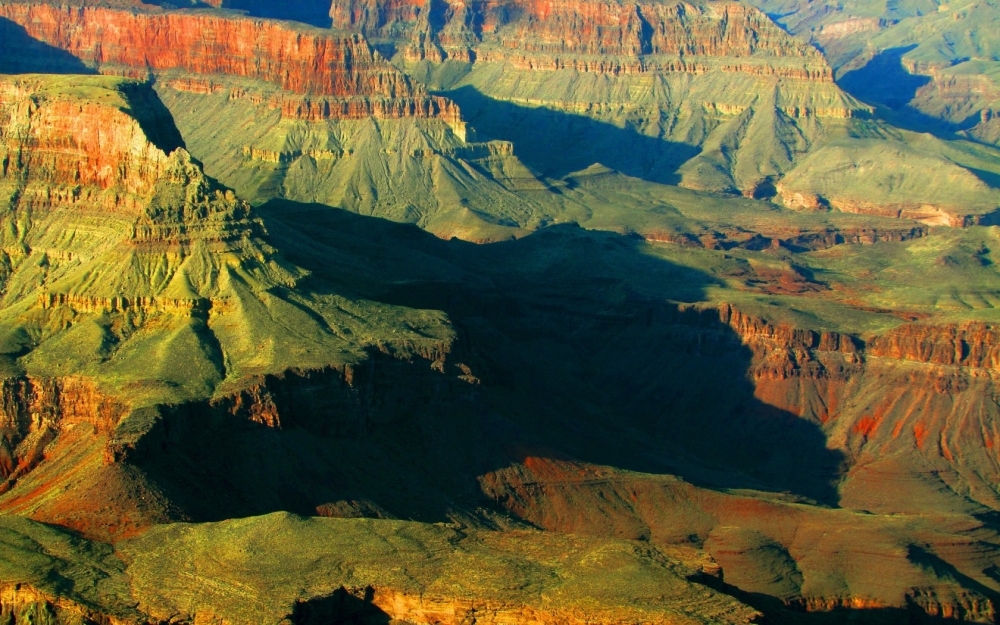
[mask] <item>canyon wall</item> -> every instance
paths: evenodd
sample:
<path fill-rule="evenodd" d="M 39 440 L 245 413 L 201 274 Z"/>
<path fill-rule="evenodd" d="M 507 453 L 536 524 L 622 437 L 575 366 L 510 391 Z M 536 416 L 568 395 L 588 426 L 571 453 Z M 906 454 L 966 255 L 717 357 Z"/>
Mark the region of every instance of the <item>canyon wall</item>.
<path fill-rule="evenodd" d="M 786 35 L 758 10 L 735 3 L 715 3 L 699 6 L 687 4 L 625 4 L 575 1 L 502 3 L 489 1 L 468 3 L 349 0 L 336 0 L 330 9 L 335 27 L 358 29 L 374 39 L 410 39 L 414 48 L 409 54 L 425 55 L 436 46 L 441 61 L 445 58 L 483 61 L 509 60 L 520 65 L 534 64 L 546 70 L 545 56 L 553 57 L 553 68 L 569 66 L 574 55 L 635 58 L 643 56 L 706 57 L 744 58 L 753 66 L 749 57 L 783 57 L 812 61 L 816 68 L 795 70 L 801 77 L 832 82 L 832 74 L 815 50 Z M 620 58 L 604 58 L 571 65 L 584 71 L 643 71 L 647 70 L 698 71 L 698 64 L 682 60 L 671 67 L 650 60 L 647 65 L 629 64 Z M 538 55 L 532 63 L 527 55 Z"/>
<path fill-rule="evenodd" d="M 138 121 L 124 112 L 106 104 L 76 99 L 39 97 L 41 82 L 29 80 L 7 79 L 0 84 L 0 181 L 17 189 L 18 201 L 44 211 L 62 203 L 99 203 L 110 212 L 138 213 L 142 197 L 150 195 L 168 168 L 168 156 L 148 140 Z"/>
<path fill-rule="evenodd" d="M 8 378 L 0 381 L 0 463 L 0 492 L 8 492 L 19 479 L 45 459 L 45 449 L 61 431 L 83 424 L 91 426 L 98 433 L 109 434 L 128 411 L 126 403 L 99 390 L 93 381 L 85 378 L 41 379 L 28 376 L 19 378 Z"/>
<path fill-rule="evenodd" d="M 150 71 L 179 70 L 196 74 L 222 75 L 266 81 L 290 92 L 344 97 L 378 95 L 394 98 L 413 95 L 414 89 L 403 75 L 378 60 L 359 35 L 340 35 L 268 21 L 203 14 L 134 12 L 100 8 L 7 3 L 0 10 L 0 16 L 21 25 L 30 36 L 69 53 L 92 66 L 117 70 L 144 79 Z"/>
<path fill-rule="evenodd" d="M 388 118 L 417 117 L 442 118 L 455 125 L 461 123 L 458 108 L 445 98 L 429 96 L 420 84 L 414 84 L 372 50 L 361 35 L 331 32 L 287 23 L 207 13 L 168 13 L 140 10 L 126 11 L 100 7 L 7 3 L 0 6 L 0 17 L 22 28 L 28 37 L 71 55 L 89 67 L 108 73 L 144 79 L 153 74 L 175 72 L 183 75 L 178 84 L 187 84 L 189 89 L 208 90 L 230 87 L 232 78 L 250 81 L 249 92 L 261 92 L 259 83 L 268 84 L 282 92 L 265 96 L 289 117 L 308 119 L 354 119 L 371 116 Z M 38 53 L 12 40 L 4 51 L 16 65 L 19 55 Z"/>

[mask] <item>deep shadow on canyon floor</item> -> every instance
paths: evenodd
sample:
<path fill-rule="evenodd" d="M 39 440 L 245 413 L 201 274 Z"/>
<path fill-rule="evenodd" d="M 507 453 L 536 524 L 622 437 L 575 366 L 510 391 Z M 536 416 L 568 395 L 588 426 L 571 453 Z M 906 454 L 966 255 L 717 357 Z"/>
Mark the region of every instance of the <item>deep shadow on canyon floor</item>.
<path fill-rule="evenodd" d="M 513 142 L 515 155 L 537 174 L 553 179 L 559 179 L 598 163 L 626 175 L 662 184 L 678 184 L 681 179 L 677 171 L 683 164 L 700 153 L 700 148 L 688 144 L 668 141 L 656 136 L 648 136 L 631 127 L 622 127 L 583 116 L 541 107 L 523 106 L 484 95 L 470 85 L 441 93 L 460 105 L 463 115 L 475 129 L 479 140 L 501 140 Z"/>
<path fill-rule="evenodd" d="M 836 81 L 841 88 L 864 102 L 877 107 L 876 115 L 896 127 L 919 133 L 929 133 L 944 139 L 955 139 L 958 131 L 970 129 L 982 119 L 977 112 L 961 122 L 950 122 L 923 112 L 911 104 L 921 89 L 933 82 L 930 76 L 910 73 L 904 64 L 904 55 L 918 46 L 914 45 L 887 49 L 878 53 L 865 65 L 844 74 Z M 990 185 L 994 182 L 987 180 Z"/>
<path fill-rule="evenodd" d="M 163 446 L 140 464 L 192 520 L 206 521 L 285 510 L 312 515 L 325 506 L 354 507 L 356 513 L 434 522 L 496 506 L 483 493 L 477 478 L 530 457 L 578 461 L 643 473 L 678 475 L 697 485 L 782 492 L 830 506 L 838 504 L 834 484 L 842 468 L 842 454 L 828 449 L 818 426 L 758 401 L 747 375 L 751 354 L 714 310 L 681 310 L 678 302 L 697 301 L 710 278 L 693 269 L 677 266 L 645 253 L 641 239 L 565 226 L 553 227 L 521 240 L 484 246 L 438 239 L 418 229 L 322 206 L 273 201 L 260 209 L 275 246 L 289 251 L 286 258 L 313 273 L 300 287 L 318 296 L 359 297 L 395 306 L 446 311 L 459 335 L 448 363 L 463 370 L 435 372 L 428 357 L 406 361 L 373 352 L 372 363 L 340 397 L 316 394 L 338 373 L 290 374 L 268 381 L 284 426 L 280 430 L 253 423 L 206 403 L 168 408 Z"/>

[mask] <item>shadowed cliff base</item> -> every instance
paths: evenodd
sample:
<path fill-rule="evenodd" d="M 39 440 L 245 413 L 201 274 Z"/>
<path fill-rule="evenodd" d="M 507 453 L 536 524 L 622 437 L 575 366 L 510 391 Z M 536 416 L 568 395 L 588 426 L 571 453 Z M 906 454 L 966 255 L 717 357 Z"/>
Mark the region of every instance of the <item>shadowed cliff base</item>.
<path fill-rule="evenodd" d="M 297 603 L 290 619 L 294 625 L 329 625 L 333 624 L 352 625 L 389 625 L 392 619 L 388 614 L 373 604 L 374 589 L 370 587 L 350 590 L 342 587 L 329 596 Z"/>
<path fill-rule="evenodd" d="M 152 144 L 168 155 L 178 148 L 187 148 L 184 140 L 174 121 L 173 116 L 160 99 L 154 90 L 150 88 L 145 84 L 137 84 L 133 87 L 124 89 L 123 93 L 130 106 L 129 114 L 137 120 L 144 133 Z"/>
<path fill-rule="evenodd" d="M 623 128 L 586 117 L 542 107 L 524 106 L 491 98 L 469 86 L 441 93 L 460 105 L 464 117 L 476 131 L 480 140 L 501 140 L 513 142 L 515 155 L 537 174 L 557 179 L 598 163 L 626 175 L 663 184 L 678 184 L 681 179 L 677 172 L 678 168 L 701 151 L 698 147 L 643 134 L 632 128 Z"/>
<path fill-rule="evenodd" d="M 46 73 L 65 74 L 97 74 L 95 70 L 86 66 L 83 62 L 68 52 L 40 41 L 30 36 L 22 26 L 5 18 L 0 18 L 0 74 Z"/>
<path fill-rule="evenodd" d="M 910 104 L 917 96 L 919 90 L 933 81 L 931 77 L 912 73 L 905 67 L 903 56 L 915 48 L 915 44 L 910 46 L 886 49 L 880 52 L 860 68 L 845 73 L 837 79 L 838 85 L 852 95 L 865 102 L 876 106 L 876 115 L 896 127 L 916 132 L 927 132 L 945 139 L 955 139 L 954 132 L 971 129 L 982 119 L 979 113 L 971 115 L 965 121 L 954 123 L 926 114 Z"/>
<path fill-rule="evenodd" d="M 310 515 L 323 508 L 435 522 L 495 506 L 476 480 L 530 457 L 568 459 L 642 473 L 679 475 L 694 483 L 713 487 L 784 491 L 833 506 L 843 457 L 827 447 L 818 426 L 756 400 L 747 375 L 751 355 L 713 310 L 698 313 L 672 302 L 697 301 L 709 278 L 696 270 L 676 266 L 644 253 L 641 239 L 583 230 L 573 226 L 551 228 L 516 242 L 484 246 L 442 241 L 418 229 L 321 206 L 274 201 L 260 208 L 273 242 L 313 275 L 302 288 L 416 308 L 445 310 L 460 334 L 447 371 L 436 372 L 427 358 L 398 359 L 374 352 L 369 369 L 355 373 L 354 384 L 336 395 L 319 394 L 343 375 L 338 371 L 292 374 L 262 381 L 247 397 L 267 391 L 282 428 L 261 426 L 221 401 L 163 409 L 164 433 L 136 461 L 193 520 L 213 520 L 287 510 Z"/>
<path fill-rule="evenodd" d="M 929 614 L 911 601 L 906 608 L 862 608 L 836 607 L 823 611 L 807 611 L 801 606 L 789 605 L 774 597 L 758 593 L 747 593 L 726 584 L 713 581 L 705 581 L 703 577 L 698 581 L 720 592 L 727 594 L 759 611 L 763 616 L 758 622 L 762 625 L 954 625 L 971 622 L 962 613 L 949 617 Z"/>

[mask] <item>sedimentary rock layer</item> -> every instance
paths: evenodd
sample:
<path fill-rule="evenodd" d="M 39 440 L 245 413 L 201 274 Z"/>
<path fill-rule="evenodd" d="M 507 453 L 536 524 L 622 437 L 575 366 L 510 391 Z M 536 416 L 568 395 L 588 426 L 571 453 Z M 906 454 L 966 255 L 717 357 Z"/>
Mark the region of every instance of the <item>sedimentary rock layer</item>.
<path fill-rule="evenodd" d="M 631 73 L 656 70 L 700 73 L 712 67 L 710 58 L 729 58 L 728 70 L 832 81 L 832 73 L 815 50 L 786 35 L 758 10 L 737 3 L 685 4 L 586 2 L 575 1 L 502 3 L 483 1 L 469 3 L 375 2 L 368 0 L 336 0 L 330 11 L 335 26 L 358 29 L 376 39 L 410 38 L 412 46 L 407 53 L 411 58 L 474 60 L 484 62 L 505 60 L 525 69 L 574 69 L 604 73 Z M 797 59 L 801 62 L 787 67 L 758 62 L 761 57 Z M 655 57 L 675 57 L 672 61 Z"/>
<path fill-rule="evenodd" d="M 143 78 L 162 72 L 181 72 L 194 88 L 213 90 L 209 79 L 192 80 L 191 75 L 225 77 L 263 82 L 288 93 L 278 96 L 274 104 L 290 116 L 306 118 L 411 117 L 442 117 L 456 123 L 460 117 L 456 106 L 444 98 L 429 96 L 421 86 L 415 85 L 372 50 L 362 36 L 257 19 L 201 13 L 167 13 L 141 10 L 125 11 L 112 8 L 10 3 L 0 5 L 0 16 L 22 28 L 29 37 L 69 54 L 101 72 Z M 21 55 L 38 53 L 11 43 L 4 53 L 9 56 L 8 63 L 30 64 L 31 59 L 18 59 Z"/>

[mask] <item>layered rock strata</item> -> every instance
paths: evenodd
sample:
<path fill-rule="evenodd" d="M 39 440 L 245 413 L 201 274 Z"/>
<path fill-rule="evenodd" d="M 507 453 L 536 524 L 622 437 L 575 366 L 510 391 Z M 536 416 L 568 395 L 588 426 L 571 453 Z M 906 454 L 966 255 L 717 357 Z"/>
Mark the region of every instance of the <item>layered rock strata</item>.
<path fill-rule="evenodd" d="M 265 82 L 280 92 L 266 97 L 288 117 L 310 119 L 355 119 L 361 117 L 397 118 L 404 117 L 441 118 L 454 125 L 461 125 L 458 108 L 445 98 L 431 96 L 379 57 L 359 34 L 340 34 L 264 20 L 200 13 L 169 13 L 145 11 L 127 11 L 98 7 L 9 3 L 0 6 L 0 16 L 21 27 L 28 36 L 67 53 L 101 72 L 144 79 L 155 73 L 178 72 L 185 75 L 176 84 L 207 91 L 222 87 L 215 85 L 223 77 Z M 4 50 L 15 59 L 23 50 Z"/>
<path fill-rule="evenodd" d="M 647 3 L 625 4 L 598 2 L 517 3 L 513 5 L 484 1 L 465 4 L 353 0 L 334 2 L 330 12 L 335 26 L 357 29 L 378 40 L 409 39 L 412 43 L 406 54 L 409 59 L 456 60 L 487 62 L 507 61 L 522 69 L 552 70 L 565 69 L 612 74 L 663 71 L 701 73 L 715 68 L 710 59 L 731 59 L 721 65 L 725 70 L 832 82 L 832 73 L 817 52 L 787 36 L 759 11 L 737 3 L 714 3 L 702 6 Z M 799 59 L 798 68 L 759 63 L 759 57 Z M 658 60 L 658 56 L 676 58 Z"/>

